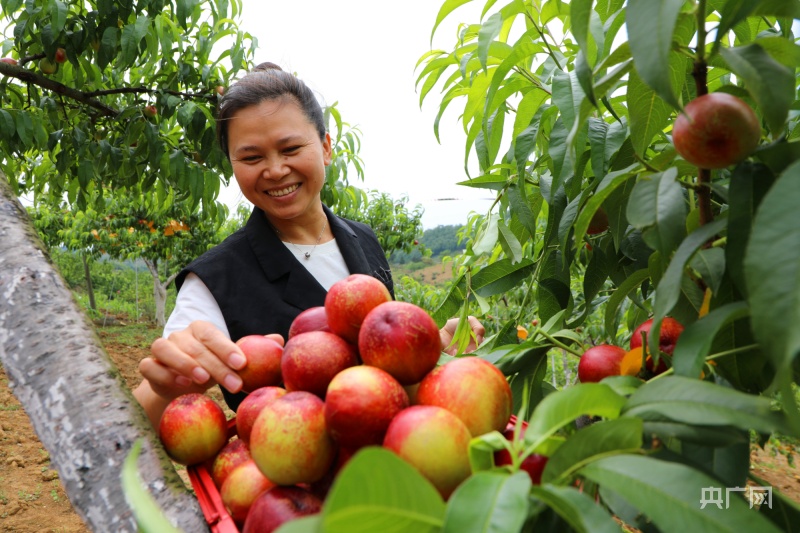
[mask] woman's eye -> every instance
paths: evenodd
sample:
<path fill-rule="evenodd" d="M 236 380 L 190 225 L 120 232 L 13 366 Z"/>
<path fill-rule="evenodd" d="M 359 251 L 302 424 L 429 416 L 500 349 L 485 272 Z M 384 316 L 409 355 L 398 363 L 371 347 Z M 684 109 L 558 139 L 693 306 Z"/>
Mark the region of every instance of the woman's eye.
<path fill-rule="evenodd" d="M 285 154 L 286 153 L 293 153 L 297 151 L 302 147 L 299 146 L 291 146 L 284 149 Z"/>

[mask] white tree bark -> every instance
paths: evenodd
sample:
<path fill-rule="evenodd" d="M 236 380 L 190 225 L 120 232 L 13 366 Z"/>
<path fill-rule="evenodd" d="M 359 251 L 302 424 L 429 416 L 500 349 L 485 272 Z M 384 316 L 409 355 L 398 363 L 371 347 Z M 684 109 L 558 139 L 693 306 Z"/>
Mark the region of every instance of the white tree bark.
<path fill-rule="evenodd" d="M 60 276 L 54 269 L 25 211 L 10 188 L 4 175 L 0 174 L 0 357 L 13 392 L 25 409 L 40 440 L 47 451 L 74 508 L 90 529 L 97 532 L 137 532 L 137 526 L 123 493 L 120 477 L 121 466 L 134 442 L 142 437 L 145 441 L 138 464 L 140 476 L 171 522 L 188 533 L 209 531 L 197 501 L 185 487 L 166 456 L 155 432 L 100 343 L 92 327 Z"/>
<path fill-rule="evenodd" d="M 162 282 L 159 275 L 157 267 L 151 260 L 143 259 L 153 279 L 154 285 L 154 293 L 155 315 L 157 325 L 163 327 L 166 322 L 166 315 L 165 310 L 166 306 L 167 290 L 169 286 L 177 276 L 178 272 L 168 276 L 166 280 Z"/>

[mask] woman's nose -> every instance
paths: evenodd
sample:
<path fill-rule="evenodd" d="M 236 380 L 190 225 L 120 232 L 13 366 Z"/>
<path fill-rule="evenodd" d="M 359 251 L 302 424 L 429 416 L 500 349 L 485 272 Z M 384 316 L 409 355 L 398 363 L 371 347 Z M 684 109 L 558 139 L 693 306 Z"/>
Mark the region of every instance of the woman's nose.
<path fill-rule="evenodd" d="M 265 159 L 265 165 L 262 171 L 262 174 L 264 178 L 272 180 L 277 180 L 282 178 L 289 173 L 289 169 L 283 157 L 276 158 Z"/>

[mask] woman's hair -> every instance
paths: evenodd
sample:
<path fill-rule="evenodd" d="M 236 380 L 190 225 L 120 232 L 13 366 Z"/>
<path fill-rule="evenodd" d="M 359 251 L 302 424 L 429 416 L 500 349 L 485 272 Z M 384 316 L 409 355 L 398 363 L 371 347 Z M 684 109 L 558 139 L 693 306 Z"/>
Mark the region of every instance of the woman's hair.
<path fill-rule="evenodd" d="M 221 148 L 226 157 L 230 158 L 228 147 L 228 123 L 234 114 L 242 109 L 257 105 L 264 101 L 269 101 L 287 98 L 293 100 L 301 109 L 308 119 L 315 127 L 320 137 L 324 142 L 326 131 L 322 109 L 314 94 L 306 84 L 291 73 L 283 71 L 277 64 L 265 62 L 258 65 L 241 79 L 227 88 L 219 104 L 217 119 L 217 138 Z"/>

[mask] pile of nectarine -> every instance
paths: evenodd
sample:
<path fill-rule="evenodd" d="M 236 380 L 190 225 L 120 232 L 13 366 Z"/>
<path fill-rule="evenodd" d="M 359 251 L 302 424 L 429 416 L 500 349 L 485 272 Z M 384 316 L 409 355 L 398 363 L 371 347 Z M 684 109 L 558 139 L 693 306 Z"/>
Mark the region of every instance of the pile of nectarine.
<path fill-rule="evenodd" d="M 395 301 L 382 283 L 371 276 L 355 274 L 331 286 L 323 306 L 302 312 L 293 322 L 284 346 L 262 335 L 249 335 L 237 341 L 248 362 L 241 374 L 247 395 L 236 410 L 236 438 L 226 439 L 226 422 L 203 395 L 186 395 L 173 401 L 182 411 L 170 404 L 161 421 L 160 435 L 170 457 L 184 464 L 203 464 L 208 470 L 230 515 L 244 531 L 267 532 L 296 517 L 318 512 L 336 475 L 352 455 L 365 446 L 384 446 L 415 467 L 446 499 L 471 473 L 467 447 L 473 437 L 508 428 L 512 407 L 512 394 L 508 381 L 496 366 L 476 356 L 459 357 L 440 364 L 441 344 L 439 329 L 428 312 L 413 304 Z M 497 464 L 511 464 L 498 455 Z M 185 404 L 196 404 L 198 413 Z"/>
<path fill-rule="evenodd" d="M 642 374 L 643 338 L 648 337 L 654 319 L 648 319 L 637 327 L 632 334 L 628 350 L 612 344 L 602 344 L 590 347 L 582 354 L 578 366 L 578 380 L 583 383 L 598 382 L 609 376 L 628 375 L 634 376 Z M 652 355 L 648 354 L 645 361 L 645 376 L 654 376 L 662 373 L 668 369 L 667 359 L 672 355 L 678 339 L 685 327 L 672 317 L 665 317 L 662 321 L 659 338 L 659 350 L 658 365 L 655 364 Z"/>

